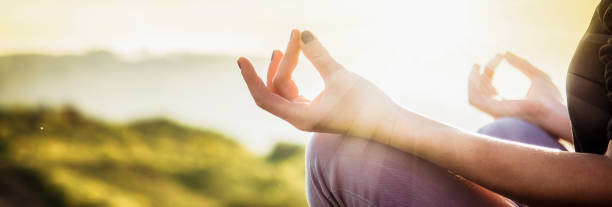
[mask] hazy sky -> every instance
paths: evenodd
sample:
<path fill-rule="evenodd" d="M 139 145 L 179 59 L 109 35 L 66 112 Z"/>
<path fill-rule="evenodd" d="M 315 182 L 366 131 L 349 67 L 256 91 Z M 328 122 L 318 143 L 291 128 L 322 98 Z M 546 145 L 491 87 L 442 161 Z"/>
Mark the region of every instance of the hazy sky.
<path fill-rule="evenodd" d="M 139 0 L 126 1 L 114 0 L 1 0 L 0 11 L 3 15 L 0 19 L 0 53 L 9 53 L 20 51 L 77 52 L 93 48 L 109 48 L 121 53 L 129 53 L 147 50 L 154 52 L 183 51 L 187 50 L 201 52 L 250 52 L 257 53 L 275 46 L 280 47 L 290 28 L 310 29 L 329 39 L 344 39 L 355 40 L 361 37 L 382 36 L 381 32 L 394 33 L 412 39 L 417 37 L 427 41 L 435 37 L 465 35 L 480 39 L 487 36 L 477 33 L 490 32 L 494 34 L 507 32 L 520 37 L 530 34 L 549 32 L 559 33 L 572 32 L 581 32 L 597 0 L 516 0 L 414 1 L 337 1 L 315 0 L 308 1 L 286 0 L 266 0 L 250 1 L 228 0 L 156 0 L 151 1 Z M 499 37 L 487 37 L 484 42 L 505 40 L 507 34 Z"/>
<path fill-rule="evenodd" d="M 84 0 L 0 0 L 0 54 L 31 52 L 62 54 L 82 53 L 92 49 L 108 49 L 127 58 L 137 58 L 143 55 L 160 55 L 176 52 L 190 52 L 206 54 L 224 54 L 234 57 L 243 55 L 266 60 L 273 49 L 284 48 L 291 28 L 311 29 L 347 68 L 367 77 L 404 105 L 431 117 L 465 128 L 474 129 L 490 120 L 487 116 L 468 106 L 466 99 L 466 82 L 468 72 L 474 62 L 483 63 L 497 52 L 510 50 L 525 57 L 550 74 L 561 89 L 565 90 L 565 73 L 574 50 L 589 21 L 598 0 L 470 0 L 368 1 L 226 0 L 160 0 L 156 1 Z M 225 131 L 256 151 L 264 151 L 274 140 L 261 140 L 261 137 L 289 137 L 290 141 L 304 142 L 307 134 L 298 132 L 288 125 L 255 107 L 239 77 L 233 62 L 227 62 L 228 82 L 235 83 L 236 94 L 213 93 L 216 96 L 204 96 L 194 103 L 177 106 L 169 103 L 152 111 L 166 111 L 166 116 L 195 125 L 212 126 Z M 527 88 L 527 79 L 503 64 L 494 81 L 506 97 L 519 97 Z M 312 66 L 303 60 L 296 72 L 296 80 L 306 96 L 314 96 L 322 86 Z M 110 109 L 126 117 L 103 117 L 114 119 L 127 119 L 135 117 L 127 110 L 135 107 L 119 108 L 84 106 L 89 112 L 102 117 Z M 225 107 L 216 111 L 215 120 L 195 119 L 190 111 L 211 110 L 199 103 L 217 104 Z M 82 103 L 89 103 L 86 98 L 68 93 L 60 97 Z M 232 113 L 232 107 L 251 111 L 247 117 L 241 119 Z M 255 63 L 262 76 L 267 62 L 260 61 Z M 149 109 L 144 106 L 138 106 L 140 115 Z M 239 125 L 241 130 L 231 131 Z"/>

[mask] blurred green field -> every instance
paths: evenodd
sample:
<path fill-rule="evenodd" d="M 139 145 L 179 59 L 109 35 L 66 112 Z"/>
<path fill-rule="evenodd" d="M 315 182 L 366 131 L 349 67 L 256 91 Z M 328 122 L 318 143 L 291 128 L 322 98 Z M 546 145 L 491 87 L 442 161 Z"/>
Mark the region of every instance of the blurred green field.
<path fill-rule="evenodd" d="M 0 206 L 120 206 L 124 207 L 151 206 L 306 206 L 304 183 L 304 147 L 280 142 L 266 157 L 255 155 L 235 141 L 218 133 L 202 129 L 190 128 L 162 118 L 155 118 L 123 124 L 109 123 L 83 116 L 71 106 L 59 109 L 41 108 L 13 108 L 0 110 L 0 186 Z"/>

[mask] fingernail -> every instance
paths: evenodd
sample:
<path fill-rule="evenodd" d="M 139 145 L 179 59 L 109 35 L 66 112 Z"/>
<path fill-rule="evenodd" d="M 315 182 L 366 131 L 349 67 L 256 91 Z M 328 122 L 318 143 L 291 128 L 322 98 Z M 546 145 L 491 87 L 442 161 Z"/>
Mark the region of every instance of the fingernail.
<path fill-rule="evenodd" d="M 301 38 L 304 43 L 307 43 L 313 40 L 314 38 L 314 37 L 310 31 L 307 30 L 302 33 Z"/>
<path fill-rule="evenodd" d="M 237 61 L 238 66 L 240 70 L 242 70 L 241 63 L 240 65 L 240 61 Z"/>

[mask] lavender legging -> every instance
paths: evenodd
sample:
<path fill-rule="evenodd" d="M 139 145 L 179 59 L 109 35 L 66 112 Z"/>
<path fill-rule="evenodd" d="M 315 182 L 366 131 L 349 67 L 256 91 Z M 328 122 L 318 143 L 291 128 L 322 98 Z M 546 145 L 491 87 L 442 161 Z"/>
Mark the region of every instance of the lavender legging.
<path fill-rule="evenodd" d="M 336 134 L 320 134 L 314 135 L 308 146 L 306 158 L 307 188 L 307 195 L 310 206 L 415 206 L 419 207 L 438 206 L 520 206 L 522 205 L 475 184 L 429 162 L 410 154 L 373 141 L 357 138 L 344 137 Z M 501 118 L 480 129 L 479 133 L 503 139 L 557 149 L 566 150 L 556 140 L 544 131 L 531 123 L 515 118 Z"/>

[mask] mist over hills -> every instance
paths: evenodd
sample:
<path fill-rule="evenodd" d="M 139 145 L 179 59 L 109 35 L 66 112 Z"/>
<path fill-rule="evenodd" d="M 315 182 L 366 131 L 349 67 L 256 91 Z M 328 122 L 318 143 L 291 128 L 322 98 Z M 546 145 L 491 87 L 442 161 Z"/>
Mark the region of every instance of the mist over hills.
<path fill-rule="evenodd" d="M 212 129 L 226 133 L 253 151 L 263 154 L 270 150 L 275 142 L 286 141 L 304 144 L 309 135 L 298 131 L 289 125 L 257 108 L 252 102 L 235 62 L 237 57 L 225 55 L 208 55 L 181 53 L 127 59 L 102 50 L 76 55 L 19 54 L 0 57 L 0 107 L 21 106 L 49 106 L 56 107 L 68 104 L 74 106 L 86 115 L 113 122 L 128 122 L 149 117 L 165 117 L 190 126 Z M 261 58 L 253 58 L 255 65 L 266 65 L 266 60 Z"/>

